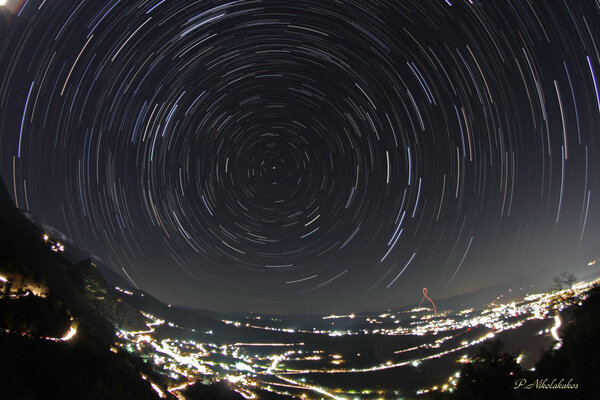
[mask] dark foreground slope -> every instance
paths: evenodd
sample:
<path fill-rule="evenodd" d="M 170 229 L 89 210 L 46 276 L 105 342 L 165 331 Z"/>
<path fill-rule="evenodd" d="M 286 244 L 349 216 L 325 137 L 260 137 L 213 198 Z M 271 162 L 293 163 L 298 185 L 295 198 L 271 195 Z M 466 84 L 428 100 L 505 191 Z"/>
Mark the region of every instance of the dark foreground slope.
<path fill-rule="evenodd" d="M 599 398 L 598 383 L 600 376 L 600 343 L 598 339 L 600 331 L 600 287 L 589 291 L 589 298 L 580 305 L 575 304 L 560 313 L 563 324 L 558 331 L 562 344 L 544 352 L 533 370 L 523 370 L 517 361 L 517 355 L 504 351 L 504 343 L 498 340 L 484 344 L 472 362 L 465 364 L 462 368 L 458 385 L 454 393 L 431 393 L 423 399 L 430 400 L 504 400 L 595 399 Z"/>
<path fill-rule="evenodd" d="M 2 359 L 0 368 L 3 383 L 0 390 L 2 398 L 11 399 L 153 399 L 158 398 L 147 382 L 141 379 L 139 372 L 146 367 L 122 353 L 114 354 L 108 350 L 104 343 L 92 334 L 81 332 L 70 342 L 56 342 L 4 333 L 0 334 L 0 352 Z"/>
<path fill-rule="evenodd" d="M 110 351 L 114 333 L 113 321 L 109 320 L 111 311 L 126 323 L 134 325 L 144 323 L 112 297 L 103 280 L 91 270 L 89 263 L 75 266 L 50 250 L 42 238 L 42 231 L 18 211 L 7 194 L 4 184 L 0 180 L 0 275 L 5 279 L 1 282 L 0 313 L 0 399 L 158 399 L 157 395 L 140 375 L 152 376 L 152 371 L 123 351 Z M 70 339 L 67 335 L 72 330 Z"/>
<path fill-rule="evenodd" d="M 160 391 L 163 397 L 172 400 L 177 398 L 167 391 L 172 384 L 169 378 L 153 371 L 152 366 L 114 345 L 116 328 L 134 330 L 145 327 L 145 321 L 136 307 L 123 301 L 106 281 L 101 272 L 90 259 L 75 262 L 60 251 L 52 251 L 53 238 L 43 240 L 44 232 L 15 207 L 0 177 L 0 399 L 62 399 L 158 399 Z M 242 399 L 239 395 L 225 387 L 207 386 L 197 383 L 185 397 L 189 400 L 214 399 Z"/>

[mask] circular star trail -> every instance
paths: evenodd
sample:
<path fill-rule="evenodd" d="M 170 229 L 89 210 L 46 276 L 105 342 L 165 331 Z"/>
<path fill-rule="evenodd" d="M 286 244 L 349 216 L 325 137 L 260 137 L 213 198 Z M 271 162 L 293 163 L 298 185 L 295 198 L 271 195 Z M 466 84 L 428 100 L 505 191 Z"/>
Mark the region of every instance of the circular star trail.
<path fill-rule="evenodd" d="M 2 12 L 0 168 L 18 204 L 99 257 L 134 284 L 168 301 L 213 309 L 282 312 L 314 312 L 329 309 L 352 310 L 387 307 L 419 300 L 424 286 L 434 298 L 488 286 L 592 254 L 598 242 L 598 138 L 600 122 L 600 10 L 595 2 L 359 1 L 80 1 L 8 1 Z"/>

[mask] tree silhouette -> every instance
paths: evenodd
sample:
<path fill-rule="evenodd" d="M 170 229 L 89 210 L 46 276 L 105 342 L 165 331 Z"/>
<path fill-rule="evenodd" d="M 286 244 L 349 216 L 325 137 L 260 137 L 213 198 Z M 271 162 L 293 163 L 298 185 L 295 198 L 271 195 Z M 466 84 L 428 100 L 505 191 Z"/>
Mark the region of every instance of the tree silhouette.
<path fill-rule="evenodd" d="M 463 399 L 473 400 L 480 399 L 484 400 L 499 399 L 513 399 L 518 393 L 513 389 L 515 381 L 524 375 L 520 366 L 517 362 L 517 356 L 504 351 L 504 343 L 498 339 L 483 344 L 473 361 L 465 364 L 462 369 L 458 385 L 452 397 L 454 399 Z"/>
<path fill-rule="evenodd" d="M 576 282 L 576 278 L 574 274 L 568 273 L 563 271 L 560 275 L 553 278 L 553 284 L 554 282 L 553 288 L 556 290 L 560 290 L 567 289 L 571 288 L 574 283 Z"/>

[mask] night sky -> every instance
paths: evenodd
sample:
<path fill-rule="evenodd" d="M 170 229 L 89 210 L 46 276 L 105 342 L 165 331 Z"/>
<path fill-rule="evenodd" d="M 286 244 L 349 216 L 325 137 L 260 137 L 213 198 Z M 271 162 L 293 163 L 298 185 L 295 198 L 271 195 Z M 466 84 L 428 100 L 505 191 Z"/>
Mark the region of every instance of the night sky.
<path fill-rule="evenodd" d="M 167 302 L 209 309 L 286 313 L 377 309 L 419 302 L 424 286 L 433 299 L 470 291 L 597 255 L 600 250 L 600 5 L 597 1 L 289 0 L 188 1 L 184 0 L 6 0 L 0 19 L 0 171 L 17 204 L 95 255 L 140 288 Z"/>

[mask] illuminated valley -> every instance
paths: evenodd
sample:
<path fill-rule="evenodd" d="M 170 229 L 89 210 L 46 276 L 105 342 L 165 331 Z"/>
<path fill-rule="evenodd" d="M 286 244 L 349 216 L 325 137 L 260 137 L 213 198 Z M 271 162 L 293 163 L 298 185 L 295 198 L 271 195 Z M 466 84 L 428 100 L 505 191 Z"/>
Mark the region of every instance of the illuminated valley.
<path fill-rule="evenodd" d="M 184 327 L 144 312 L 148 329 L 141 331 L 119 331 L 117 344 L 130 352 L 141 356 L 173 380 L 170 392 L 183 400 L 181 390 L 196 381 L 207 383 L 225 380 L 239 393 L 248 399 L 257 398 L 257 389 L 309 399 L 331 398 L 336 399 L 371 399 L 414 398 L 432 391 L 452 391 L 458 380 L 461 364 L 469 361 L 477 345 L 496 337 L 510 341 L 511 335 L 527 336 L 541 347 L 559 339 L 555 331 L 560 325 L 559 312 L 569 305 L 583 303 L 588 291 L 600 283 L 599 279 L 575 284 L 571 289 L 526 295 L 507 304 L 497 300 L 488 308 L 481 310 L 470 309 L 432 313 L 432 309 L 420 308 L 404 311 L 389 311 L 376 315 L 360 314 L 322 316 L 320 322 L 328 322 L 333 328 L 296 329 L 285 327 L 286 323 L 281 317 L 255 316 L 223 321 L 228 328 L 236 330 L 241 338 L 249 335 L 256 338 L 253 342 L 223 341 L 218 332 Z M 367 348 L 384 340 L 387 354 L 363 354 L 355 352 L 357 342 Z M 416 379 L 424 386 L 417 387 L 409 380 L 411 370 L 436 371 Z M 532 350 L 519 355 L 519 363 L 536 354 Z M 359 390 L 353 382 L 357 380 L 372 383 Z M 116 288 L 124 296 L 140 296 L 135 292 Z M 336 322 L 349 327 L 336 330 Z M 447 371 L 438 371 L 446 365 Z M 378 385 L 377 380 L 388 383 Z M 395 374 L 398 379 L 389 379 Z"/>

